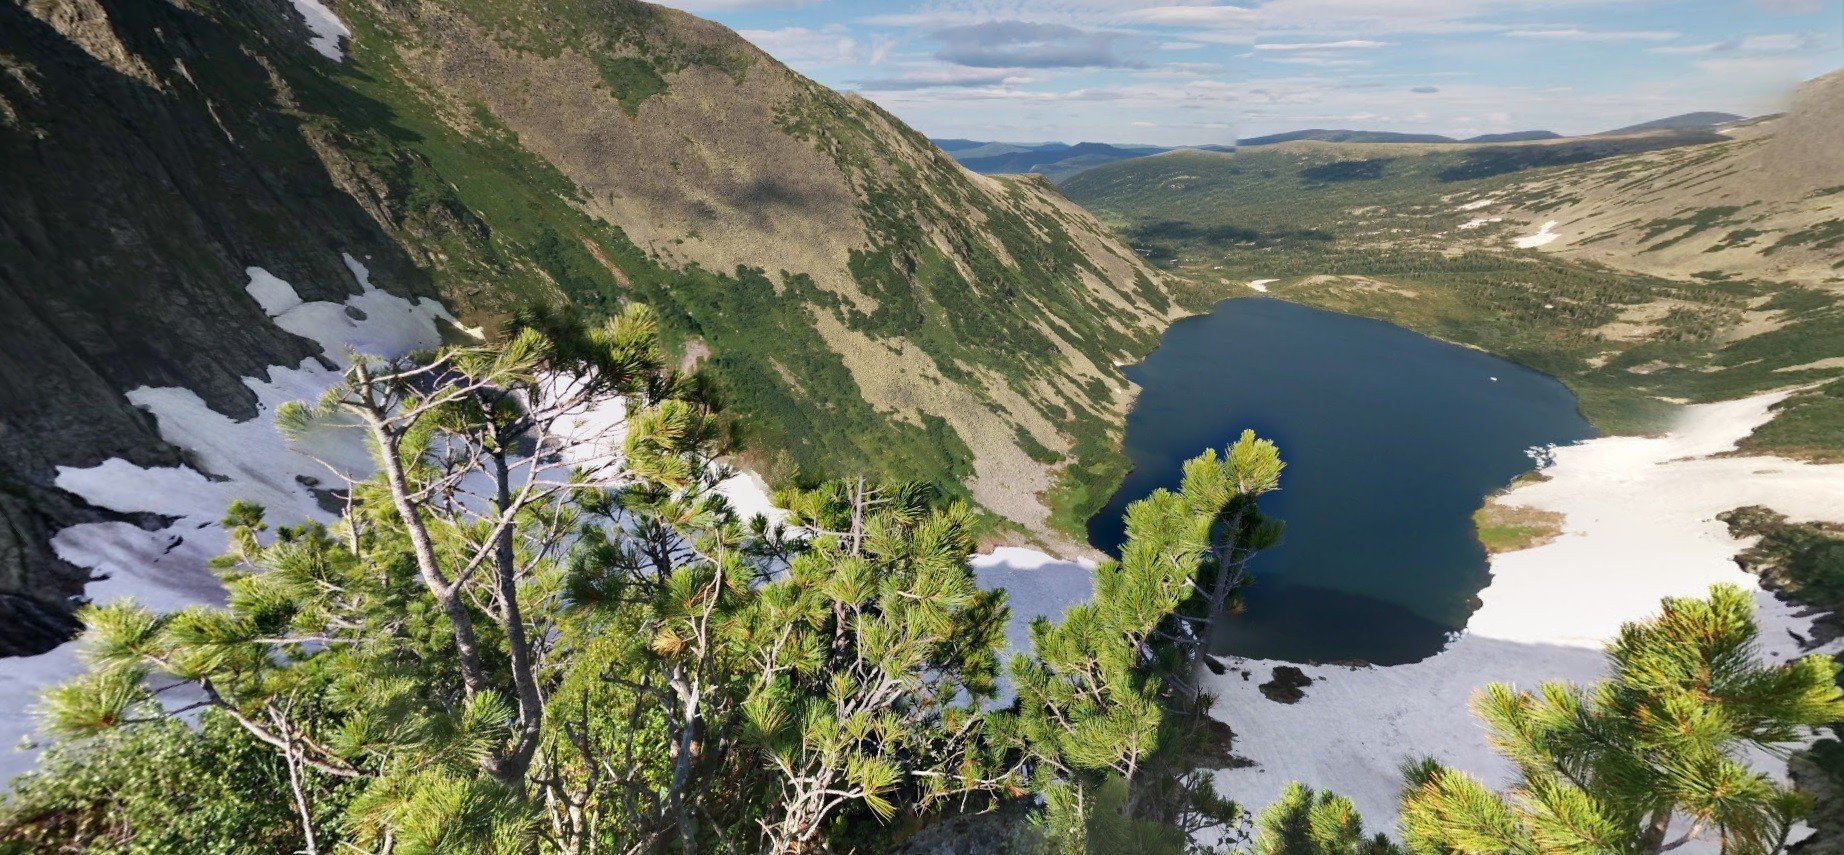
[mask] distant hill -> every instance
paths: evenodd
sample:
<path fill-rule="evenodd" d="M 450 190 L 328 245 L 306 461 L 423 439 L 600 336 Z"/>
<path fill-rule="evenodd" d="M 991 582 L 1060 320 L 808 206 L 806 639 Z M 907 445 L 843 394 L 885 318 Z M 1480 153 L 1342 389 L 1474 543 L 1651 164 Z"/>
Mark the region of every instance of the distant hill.
<path fill-rule="evenodd" d="M 1602 132 L 1598 135 L 1607 136 L 1665 130 L 1708 130 L 1720 125 L 1741 120 L 1746 117 L 1736 114 L 1720 112 L 1703 111 L 1682 114 Z"/>
<path fill-rule="evenodd" d="M 1462 141 L 1468 143 L 1488 143 L 1533 141 L 1553 139 L 1560 139 L 1563 135 L 1548 130 L 1531 130 L 1527 131 L 1480 135 L 1468 138 Z"/>
<path fill-rule="evenodd" d="M 945 139 L 933 139 L 929 141 L 945 152 L 952 153 L 959 151 L 976 148 L 988 144 L 980 141 L 963 139 L 943 138 Z"/>
<path fill-rule="evenodd" d="M 1433 134 L 1417 134 L 1377 131 L 1367 131 L 1343 129 L 1307 129 L 1244 139 L 1238 141 L 1241 146 L 1259 146 L 1304 140 L 1328 142 L 1391 143 L 1448 143 L 1457 142 L 1455 138 Z"/>
<path fill-rule="evenodd" d="M 1119 145 L 1087 142 L 1071 145 L 1062 143 L 1020 144 L 995 142 L 950 148 L 948 144 L 972 142 L 959 140 L 936 140 L 936 144 L 956 160 L 974 172 L 991 175 L 1010 174 L 1039 174 L 1056 183 L 1091 168 L 1130 159 L 1166 152 L 1170 148 L 1142 145 Z"/>

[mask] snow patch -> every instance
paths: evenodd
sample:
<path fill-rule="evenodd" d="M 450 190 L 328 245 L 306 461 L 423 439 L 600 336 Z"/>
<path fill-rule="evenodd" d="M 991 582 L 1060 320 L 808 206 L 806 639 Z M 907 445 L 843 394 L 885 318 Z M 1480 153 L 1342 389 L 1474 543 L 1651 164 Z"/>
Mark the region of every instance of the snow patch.
<path fill-rule="evenodd" d="M 1067 608 L 1088 599 L 1091 594 L 1096 563 L 1087 559 L 1060 559 L 1036 550 L 1010 546 L 995 548 L 991 553 L 972 556 L 970 563 L 980 587 L 987 590 L 1002 588 L 1007 591 L 1011 613 L 1007 631 L 1007 648 L 1000 661 L 1008 661 L 1014 654 L 1027 653 L 1032 649 L 1029 626 L 1039 616 L 1058 622 Z"/>
<path fill-rule="evenodd" d="M 1279 279 L 1268 278 L 1270 279 L 1258 279 L 1247 283 L 1247 287 L 1258 292 L 1265 293 L 1269 291 L 1269 285 L 1279 281 Z"/>
<path fill-rule="evenodd" d="M 1518 248 L 1534 248 L 1547 245 L 1561 236 L 1553 231 L 1558 224 L 1558 221 L 1551 220 L 1545 223 L 1537 234 L 1518 238 L 1514 242 Z"/>
<path fill-rule="evenodd" d="M 226 548 L 226 536 L 217 524 L 229 502 L 241 498 L 264 504 L 275 522 L 334 518 L 319 506 L 313 488 L 334 478 L 309 454 L 363 478 L 373 466 L 364 446 L 336 421 L 313 429 L 291 445 L 273 425 L 274 411 L 288 401 L 313 400 L 340 378 L 341 369 L 309 357 L 296 366 L 277 366 L 243 382 L 257 397 L 257 415 L 242 422 L 216 412 L 190 389 L 141 387 L 125 395 L 132 403 L 155 416 L 162 439 L 191 453 L 193 466 L 144 468 L 116 458 L 88 468 L 60 467 L 55 483 L 99 506 L 125 512 L 151 512 L 173 519 L 171 525 L 152 531 L 118 521 L 62 528 L 51 541 L 57 555 L 102 577 L 86 587 L 86 595 L 99 604 L 130 597 L 159 610 L 221 600 L 223 591 L 207 562 Z M 435 300 L 406 300 L 374 287 L 362 265 L 348 255 L 344 259 L 364 290 L 343 303 L 303 301 L 290 284 L 259 267 L 249 268 L 246 290 L 281 327 L 318 343 L 328 361 L 343 367 L 350 351 L 389 355 L 438 346 L 442 340 L 438 322 L 454 320 Z M 29 710 L 42 688 L 73 676 L 79 670 L 70 644 L 42 656 L 0 662 L 0 782 L 32 765 L 32 755 L 3 750 L 29 735 L 34 722 Z"/>
<path fill-rule="evenodd" d="M 341 39 L 350 40 L 351 32 L 322 0 L 291 0 L 312 34 L 308 43 L 314 50 L 335 61 L 342 61 L 345 55 L 341 47 Z"/>
<path fill-rule="evenodd" d="M 1475 218 L 1456 227 L 1461 230 L 1469 230 L 1479 228 L 1491 223 L 1503 222 L 1503 217 L 1492 217 L 1490 218 Z"/>
<path fill-rule="evenodd" d="M 1565 514 L 1565 535 L 1544 546 L 1493 557 L 1491 580 L 1466 630 L 1442 652 L 1422 662 L 1394 667 L 1302 666 L 1314 682 L 1294 706 L 1268 701 L 1256 688 L 1283 662 L 1229 659 L 1229 673 L 1207 679 L 1221 717 L 1239 734 L 1233 750 L 1258 765 L 1218 772 L 1218 788 L 1256 811 L 1275 801 L 1288 781 L 1298 780 L 1351 797 L 1374 830 L 1394 831 L 1403 761 L 1428 755 L 1501 786 L 1513 778 L 1513 769 L 1493 752 L 1466 706 L 1472 693 L 1488 682 L 1507 681 L 1527 688 L 1547 679 L 1589 683 L 1605 675 L 1601 646 L 1623 623 L 1655 614 L 1662 596 L 1702 596 L 1711 584 L 1729 582 L 1757 591 L 1763 652 L 1776 659 L 1844 649 L 1844 640 L 1813 650 L 1802 648 L 1813 621 L 1765 591 L 1732 561 L 1742 546 L 1715 516 L 1742 505 L 1765 505 L 1799 520 L 1844 520 L 1844 465 L 1816 465 L 1769 457 L 1717 457 L 1771 418 L 1770 408 L 1787 394 L 1689 407 L 1676 428 L 1663 437 L 1608 437 L 1538 452 L 1548 480 L 1519 487 L 1501 501 Z M 1784 778 L 1784 762 L 1758 756 L 1757 767 Z"/>
<path fill-rule="evenodd" d="M 1466 212 L 1480 209 L 1497 203 L 1498 200 L 1491 198 L 1487 198 L 1460 205 L 1453 210 L 1457 211 Z"/>

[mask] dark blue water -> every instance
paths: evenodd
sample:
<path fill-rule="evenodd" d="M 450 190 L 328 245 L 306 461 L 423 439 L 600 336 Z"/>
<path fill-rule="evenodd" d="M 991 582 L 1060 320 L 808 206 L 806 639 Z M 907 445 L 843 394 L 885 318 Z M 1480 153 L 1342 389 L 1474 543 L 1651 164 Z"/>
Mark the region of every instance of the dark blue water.
<path fill-rule="evenodd" d="M 1223 448 L 1248 427 L 1277 442 L 1287 465 L 1280 492 L 1263 501 L 1264 510 L 1287 523 L 1285 542 L 1255 559 L 1244 613 L 1224 622 L 1214 646 L 1220 653 L 1305 662 L 1360 660 L 1383 665 L 1410 662 L 1435 654 L 1476 608 L 1475 594 L 1488 582 L 1487 559 L 1470 517 L 1486 497 L 1532 467 L 1526 448 L 1592 437 L 1571 392 L 1553 378 L 1480 352 L 1437 341 L 1392 325 L 1264 298 L 1223 301 L 1211 314 L 1181 321 L 1168 331 L 1160 348 L 1126 374 L 1144 388 L 1126 423 L 1125 449 L 1135 468 L 1108 506 L 1089 525 L 1090 541 L 1111 554 L 1121 545 L 1123 509 L 1156 488 L 1177 486 L 1181 462 L 1209 447 Z"/>

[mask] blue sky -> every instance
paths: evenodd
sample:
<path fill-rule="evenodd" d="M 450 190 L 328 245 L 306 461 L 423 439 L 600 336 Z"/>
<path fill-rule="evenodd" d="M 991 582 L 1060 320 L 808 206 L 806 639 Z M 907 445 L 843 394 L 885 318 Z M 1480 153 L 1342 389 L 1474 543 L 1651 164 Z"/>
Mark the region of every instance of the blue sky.
<path fill-rule="evenodd" d="M 1795 83 L 1844 66 L 1844 0 L 672 0 L 670 0 L 666 3 L 724 22 L 790 66 L 828 85 L 869 97 L 931 136 L 1022 141 L 1046 140 L 1202 144 L 1307 127 L 1340 127 L 1466 135 L 1533 129 L 1581 134 L 1699 109 L 1755 114 L 1773 111 Z"/>

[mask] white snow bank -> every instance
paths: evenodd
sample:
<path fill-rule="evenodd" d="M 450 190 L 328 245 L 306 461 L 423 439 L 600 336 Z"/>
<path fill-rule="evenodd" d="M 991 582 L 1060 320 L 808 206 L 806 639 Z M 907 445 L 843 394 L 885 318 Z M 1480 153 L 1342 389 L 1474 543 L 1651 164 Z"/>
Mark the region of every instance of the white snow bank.
<path fill-rule="evenodd" d="M 1265 293 L 1269 291 L 1268 285 L 1280 281 L 1277 279 L 1270 278 L 1268 279 L 1258 279 L 1247 283 L 1247 287 L 1258 292 Z"/>
<path fill-rule="evenodd" d="M 1554 450 L 1546 481 L 1520 487 L 1505 502 L 1564 513 L 1565 535 L 1550 544 L 1493 558 L 1491 580 L 1465 632 L 1442 653 L 1416 664 L 1377 668 L 1301 666 L 1314 682 L 1295 706 L 1272 702 L 1257 692 L 1279 662 L 1231 659 L 1228 674 L 1209 679 L 1219 714 L 1237 733 L 1234 751 L 1258 765 L 1218 772 L 1218 788 L 1254 811 L 1273 803 L 1289 780 L 1334 790 L 1353 799 L 1374 830 L 1393 831 L 1403 760 L 1428 755 L 1499 785 L 1511 780 L 1512 769 L 1492 752 L 1466 703 L 1487 682 L 1508 681 L 1527 688 L 1550 678 L 1590 683 L 1605 673 L 1600 646 L 1622 623 L 1655 614 L 1661 597 L 1703 595 L 1712 583 L 1727 582 L 1758 590 L 1757 578 L 1738 569 L 1732 558 L 1742 547 L 1714 516 L 1742 505 L 1763 504 L 1799 520 L 1844 520 L 1844 465 L 1821 466 L 1765 457 L 1717 457 L 1770 418 L 1769 408 L 1786 395 L 1772 394 L 1743 400 L 1690 407 L 1677 428 L 1664 437 L 1608 437 Z M 1764 651 L 1777 658 L 1800 655 L 1812 622 L 1764 591 L 1758 594 Z M 1784 763 L 1760 757 L 1761 768 L 1784 776 Z"/>
<path fill-rule="evenodd" d="M 351 32 L 322 0 L 292 0 L 294 6 L 304 19 L 312 35 L 308 43 L 314 50 L 335 61 L 343 60 L 344 54 L 340 44 L 342 39 L 350 39 Z"/>
<path fill-rule="evenodd" d="M 1491 198 L 1487 198 L 1463 204 L 1453 210 L 1464 212 L 1477 210 L 1495 204 L 1498 200 Z"/>
<path fill-rule="evenodd" d="M 1035 550 L 1018 547 L 998 547 L 990 553 L 973 556 L 970 562 L 980 587 L 989 590 L 1001 587 L 1007 591 L 1011 613 L 1007 631 L 1008 650 L 1002 654 L 1002 662 L 1019 653 L 1028 653 L 1032 649 L 1029 626 L 1038 616 L 1059 622 L 1067 607 L 1088 599 L 1091 594 L 1096 563 L 1087 559 L 1064 560 Z"/>
<path fill-rule="evenodd" d="M 101 604 L 129 596 L 160 610 L 219 600 L 223 591 L 206 562 L 226 548 L 225 536 L 216 523 L 232 500 L 243 498 L 263 504 L 276 522 L 332 518 L 317 503 L 310 486 L 334 480 L 321 464 L 296 451 L 296 447 L 361 476 L 370 471 L 370 458 L 353 433 L 329 426 L 312 431 L 292 447 L 273 425 L 274 409 L 289 401 L 315 399 L 341 375 L 311 357 L 294 367 L 276 366 L 244 383 L 257 397 L 257 416 L 240 422 L 211 409 L 196 393 L 184 388 L 139 388 L 126 394 L 131 403 L 155 415 L 163 440 L 189 451 L 198 467 L 142 468 L 116 458 L 88 468 L 60 467 L 56 483 L 94 504 L 121 512 L 149 512 L 172 518 L 172 524 L 151 531 L 118 521 L 66 527 L 53 537 L 52 546 L 62 558 L 108 578 L 89 585 L 85 593 Z M 441 344 L 438 320 L 454 320 L 435 300 L 408 301 L 373 287 L 362 264 L 348 255 L 344 259 L 363 290 L 343 303 L 302 301 L 291 285 L 261 268 L 250 268 L 247 290 L 280 327 L 319 343 L 327 359 L 343 367 L 349 350 L 392 355 Z M 74 675 L 77 667 L 70 644 L 41 657 L 0 661 L 0 783 L 31 765 L 32 755 L 6 750 L 29 733 L 34 723 L 29 712 L 41 688 Z"/>
<path fill-rule="evenodd" d="M 1551 220 L 1545 223 L 1537 234 L 1518 238 L 1514 242 L 1518 248 L 1534 248 L 1547 245 L 1561 236 L 1553 231 L 1558 224 L 1558 221 Z"/>
<path fill-rule="evenodd" d="M 207 562 L 226 548 L 226 538 L 217 523 L 232 500 L 245 499 L 264 505 L 275 524 L 335 518 L 316 503 L 312 485 L 341 486 L 319 461 L 325 461 L 358 478 L 369 474 L 373 464 L 359 434 L 332 421 L 288 442 L 272 423 L 275 409 L 288 401 L 312 401 L 337 381 L 352 352 L 393 356 L 442 344 L 438 320 L 453 324 L 454 318 L 434 300 L 407 301 L 374 287 L 367 267 L 349 254 L 342 259 L 363 290 L 342 303 L 303 301 L 290 284 L 260 267 L 249 268 L 246 289 L 278 326 L 317 343 L 334 369 L 311 357 L 295 367 L 278 366 L 244 382 L 257 397 L 257 416 L 240 422 L 214 411 L 193 391 L 181 388 L 140 388 L 127 393 L 129 401 L 155 415 L 163 440 L 189 451 L 198 467 L 142 468 L 116 458 L 90 468 L 60 467 L 57 484 L 99 506 L 123 512 L 150 512 L 174 519 L 171 524 L 151 532 L 121 521 L 80 525 L 59 530 L 51 544 L 61 557 L 107 578 L 87 586 L 88 597 L 101 604 L 128 597 L 163 611 L 222 599 L 222 589 Z M 31 734 L 34 723 L 30 710 L 43 688 L 73 676 L 80 669 L 70 644 L 42 656 L 0 661 L 0 784 L 32 766 L 34 754 L 9 750 Z M 773 506 L 766 485 L 753 473 L 737 473 L 717 488 L 745 518 L 760 514 L 780 522 L 786 514 Z M 617 401 L 579 415 L 570 429 L 601 434 L 620 422 L 624 410 Z"/>
<path fill-rule="evenodd" d="M 1470 230 L 1479 228 L 1491 223 L 1503 222 L 1503 217 L 1492 217 L 1490 218 L 1475 218 L 1456 227 L 1461 230 Z"/>

